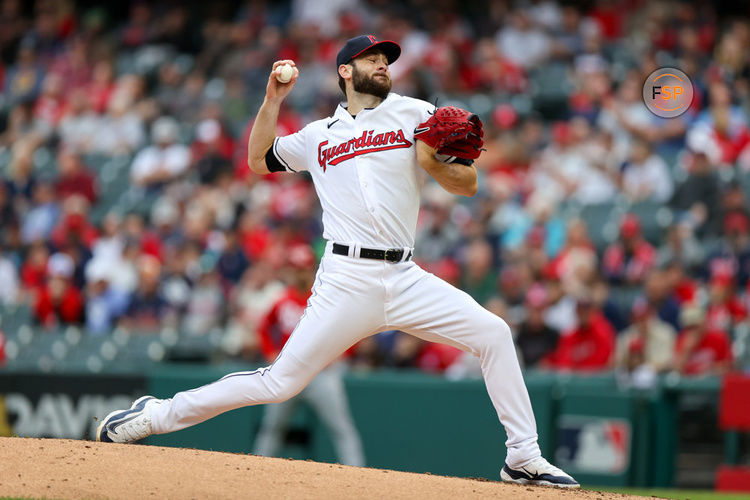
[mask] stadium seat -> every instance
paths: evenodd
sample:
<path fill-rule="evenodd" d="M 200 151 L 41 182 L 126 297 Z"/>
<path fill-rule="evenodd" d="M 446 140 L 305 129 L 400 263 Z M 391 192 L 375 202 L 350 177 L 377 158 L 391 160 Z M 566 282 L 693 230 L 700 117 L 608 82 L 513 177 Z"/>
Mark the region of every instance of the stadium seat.
<path fill-rule="evenodd" d="M 84 155 L 81 159 L 83 164 L 87 167 L 92 171 L 96 173 L 100 172 L 103 165 L 109 161 L 113 157 L 99 153 L 89 153 Z"/>
<path fill-rule="evenodd" d="M 738 369 L 743 370 L 750 370 L 750 329 L 747 324 L 742 323 L 734 327 L 732 332 L 733 340 L 733 351 L 735 359 L 735 364 Z"/>
<path fill-rule="evenodd" d="M 120 202 L 121 198 L 127 193 L 130 188 L 129 169 L 127 165 L 108 163 L 103 167 L 102 179 L 100 187 L 100 197 L 95 208 L 99 211 L 106 213 Z"/>
<path fill-rule="evenodd" d="M 34 170 L 36 175 L 41 179 L 49 181 L 57 177 L 57 168 L 55 156 L 48 148 L 38 148 L 33 155 Z"/>
<path fill-rule="evenodd" d="M 643 236 L 652 244 L 657 245 L 661 243 L 666 228 L 672 223 L 673 217 L 672 211 L 661 203 L 650 201 L 643 201 L 630 206 L 627 212 L 637 215 L 640 220 Z"/>
<path fill-rule="evenodd" d="M 9 148 L 4 149 L 0 150 L 0 172 L 7 174 L 7 171 L 10 163 L 11 157 L 11 152 Z"/>
<path fill-rule="evenodd" d="M 16 304 L 14 305 L 4 305 L 0 307 L 0 329 L 9 337 L 15 337 L 18 330 L 21 326 L 30 324 L 31 320 L 31 312 L 29 304 Z"/>
<path fill-rule="evenodd" d="M 573 86 L 570 80 L 568 72 L 568 68 L 565 64 L 557 63 L 550 63 L 531 70 L 529 75 L 531 93 L 534 104 L 534 108 L 547 117 L 554 119 L 562 118 L 566 113 L 569 94 L 573 90 Z"/>
<path fill-rule="evenodd" d="M 70 345 L 69 354 L 65 359 L 68 364 L 77 364 L 84 367 L 86 359 L 93 355 L 98 355 L 101 345 L 105 339 L 103 336 L 92 336 L 83 332 L 80 337 L 79 341 Z"/>
<path fill-rule="evenodd" d="M 530 78 L 532 82 L 532 92 L 535 97 L 539 97 L 545 99 L 554 99 L 567 98 L 573 87 L 569 77 L 569 70 L 567 65 L 559 63 L 550 63 L 534 69 L 530 71 Z"/>
<path fill-rule="evenodd" d="M 740 185 L 741 185 L 746 197 L 750 199 L 750 170 L 745 172 L 739 172 L 737 175 L 737 179 Z"/>
<path fill-rule="evenodd" d="M 166 353 L 166 360 L 175 361 L 209 362 L 214 354 L 216 347 L 209 335 L 193 336 L 182 335 L 176 344 L 168 349 Z"/>
<path fill-rule="evenodd" d="M 118 363 L 123 362 L 148 363 L 161 361 L 166 354 L 166 350 L 159 338 L 155 333 L 143 332 L 132 333 L 125 345 L 119 351 L 117 357 Z"/>
<path fill-rule="evenodd" d="M 23 339 L 19 338 L 18 345 L 19 349 L 18 354 L 12 365 L 15 369 L 27 369 L 31 370 L 40 369 L 47 372 L 51 371 L 53 364 L 53 360 L 51 354 L 52 343 L 60 338 L 55 332 L 51 332 L 40 330 L 33 330 L 32 335 L 27 339 Z"/>

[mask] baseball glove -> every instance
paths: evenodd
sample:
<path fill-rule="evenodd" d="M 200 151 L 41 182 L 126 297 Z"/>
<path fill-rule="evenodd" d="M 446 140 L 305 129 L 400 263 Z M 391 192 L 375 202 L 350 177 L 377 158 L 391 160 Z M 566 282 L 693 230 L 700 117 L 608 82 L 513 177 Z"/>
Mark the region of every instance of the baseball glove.
<path fill-rule="evenodd" d="M 422 141 L 433 148 L 448 162 L 454 161 L 470 165 L 481 154 L 483 143 L 483 134 L 482 123 L 478 116 L 460 108 L 452 106 L 444 106 L 436 109 L 429 119 L 418 126 L 415 130 L 414 138 Z"/>

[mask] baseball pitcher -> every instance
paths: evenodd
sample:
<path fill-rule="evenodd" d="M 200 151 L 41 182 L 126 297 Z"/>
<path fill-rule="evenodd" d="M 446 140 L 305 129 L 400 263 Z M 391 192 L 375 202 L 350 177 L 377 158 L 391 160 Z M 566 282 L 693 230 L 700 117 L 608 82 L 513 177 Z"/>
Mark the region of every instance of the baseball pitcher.
<path fill-rule="evenodd" d="M 518 363 L 510 329 L 503 320 L 483 308 L 467 294 L 427 272 L 411 261 L 420 199 L 419 170 L 424 170 L 449 192 L 470 197 L 477 192 L 477 172 L 471 163 L 481 154 L 482 124 L 476 116 L 455 107 L 435 108 L 429 103 L 392 93 L 389 66 L 400 56 L 400 47 L 393 41 L 378 41 L 374 36 L 364 35 L 350 39 L 338 53 L 336 62 L 340 86 L 347 98 L 330 117 L 310 123 L 294 135 L 275 137 L 276 123 L 282 101 L 291 92 L 300 74 L 292 61 L 276 61 L 269 76 L 265 99 L 259 110 L 249 139 L 248 164 L 256 174 L 309 171 L 323 210 L 324 237 L 328 241 L 305 312 L 273 364 L 255 371 L 232 373 L 211 384 L 174 395 L 171 399 L 138 398 L 129 409 L 112 412 L 102 422 L 96 435 L 100 441 L 133 442 L 155 433 L 174 432 L 239 407 L 285 401 L 300 392 L 321 370 L 357 341 L 383 330 L 401 330 L 425 340 L 449 344 L 478 356 L 488 393 L 508 436 L 506 461 L 500 472 L 503 481 L 571 488 L 580 487 L 575 480 L 540 456 L 534 415 Z"/>

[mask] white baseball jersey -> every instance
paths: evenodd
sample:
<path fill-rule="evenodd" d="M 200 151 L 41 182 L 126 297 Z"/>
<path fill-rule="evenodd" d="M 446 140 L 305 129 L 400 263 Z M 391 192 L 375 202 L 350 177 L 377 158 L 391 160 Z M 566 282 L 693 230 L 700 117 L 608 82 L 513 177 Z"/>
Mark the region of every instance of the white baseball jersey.
<path fill-rule="evenodd" d="M 311 174 L 323 211 L 324 238 L 341 243 L 359 244 L 375 248 L 414 247 L 420 196 L 414 129 L 428 118 L 435 106 L 424 101 L 391 93 L 377 108 L 363 109 L 354 118 L 342 103 L 338 106 L 333 116 L 313 122 L 295 134 L 275 138 L 272 149 L 274 156 L 290 172 L 307 171 Z"/>

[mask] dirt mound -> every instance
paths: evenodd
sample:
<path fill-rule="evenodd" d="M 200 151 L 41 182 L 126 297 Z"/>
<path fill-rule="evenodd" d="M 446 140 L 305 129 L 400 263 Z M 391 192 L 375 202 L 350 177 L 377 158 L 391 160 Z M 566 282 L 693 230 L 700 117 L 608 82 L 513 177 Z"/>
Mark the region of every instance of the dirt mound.
<path fill-rule="evenodd" d="M 587 491 L 571 491 L 503 484 L 502 483 L 327 464 L 206 451 L 137 445 L 126 445 L 55 439 L 0 438 L 0 496 L 42 497 L 64 499 L 97 498 L 120 499 L 176 498 L 310 499 L 408 499 L 510 498 L 519 499 L 564 499 L 581 498 L 591 500 L 624 499 L 625 495 Z"/>

